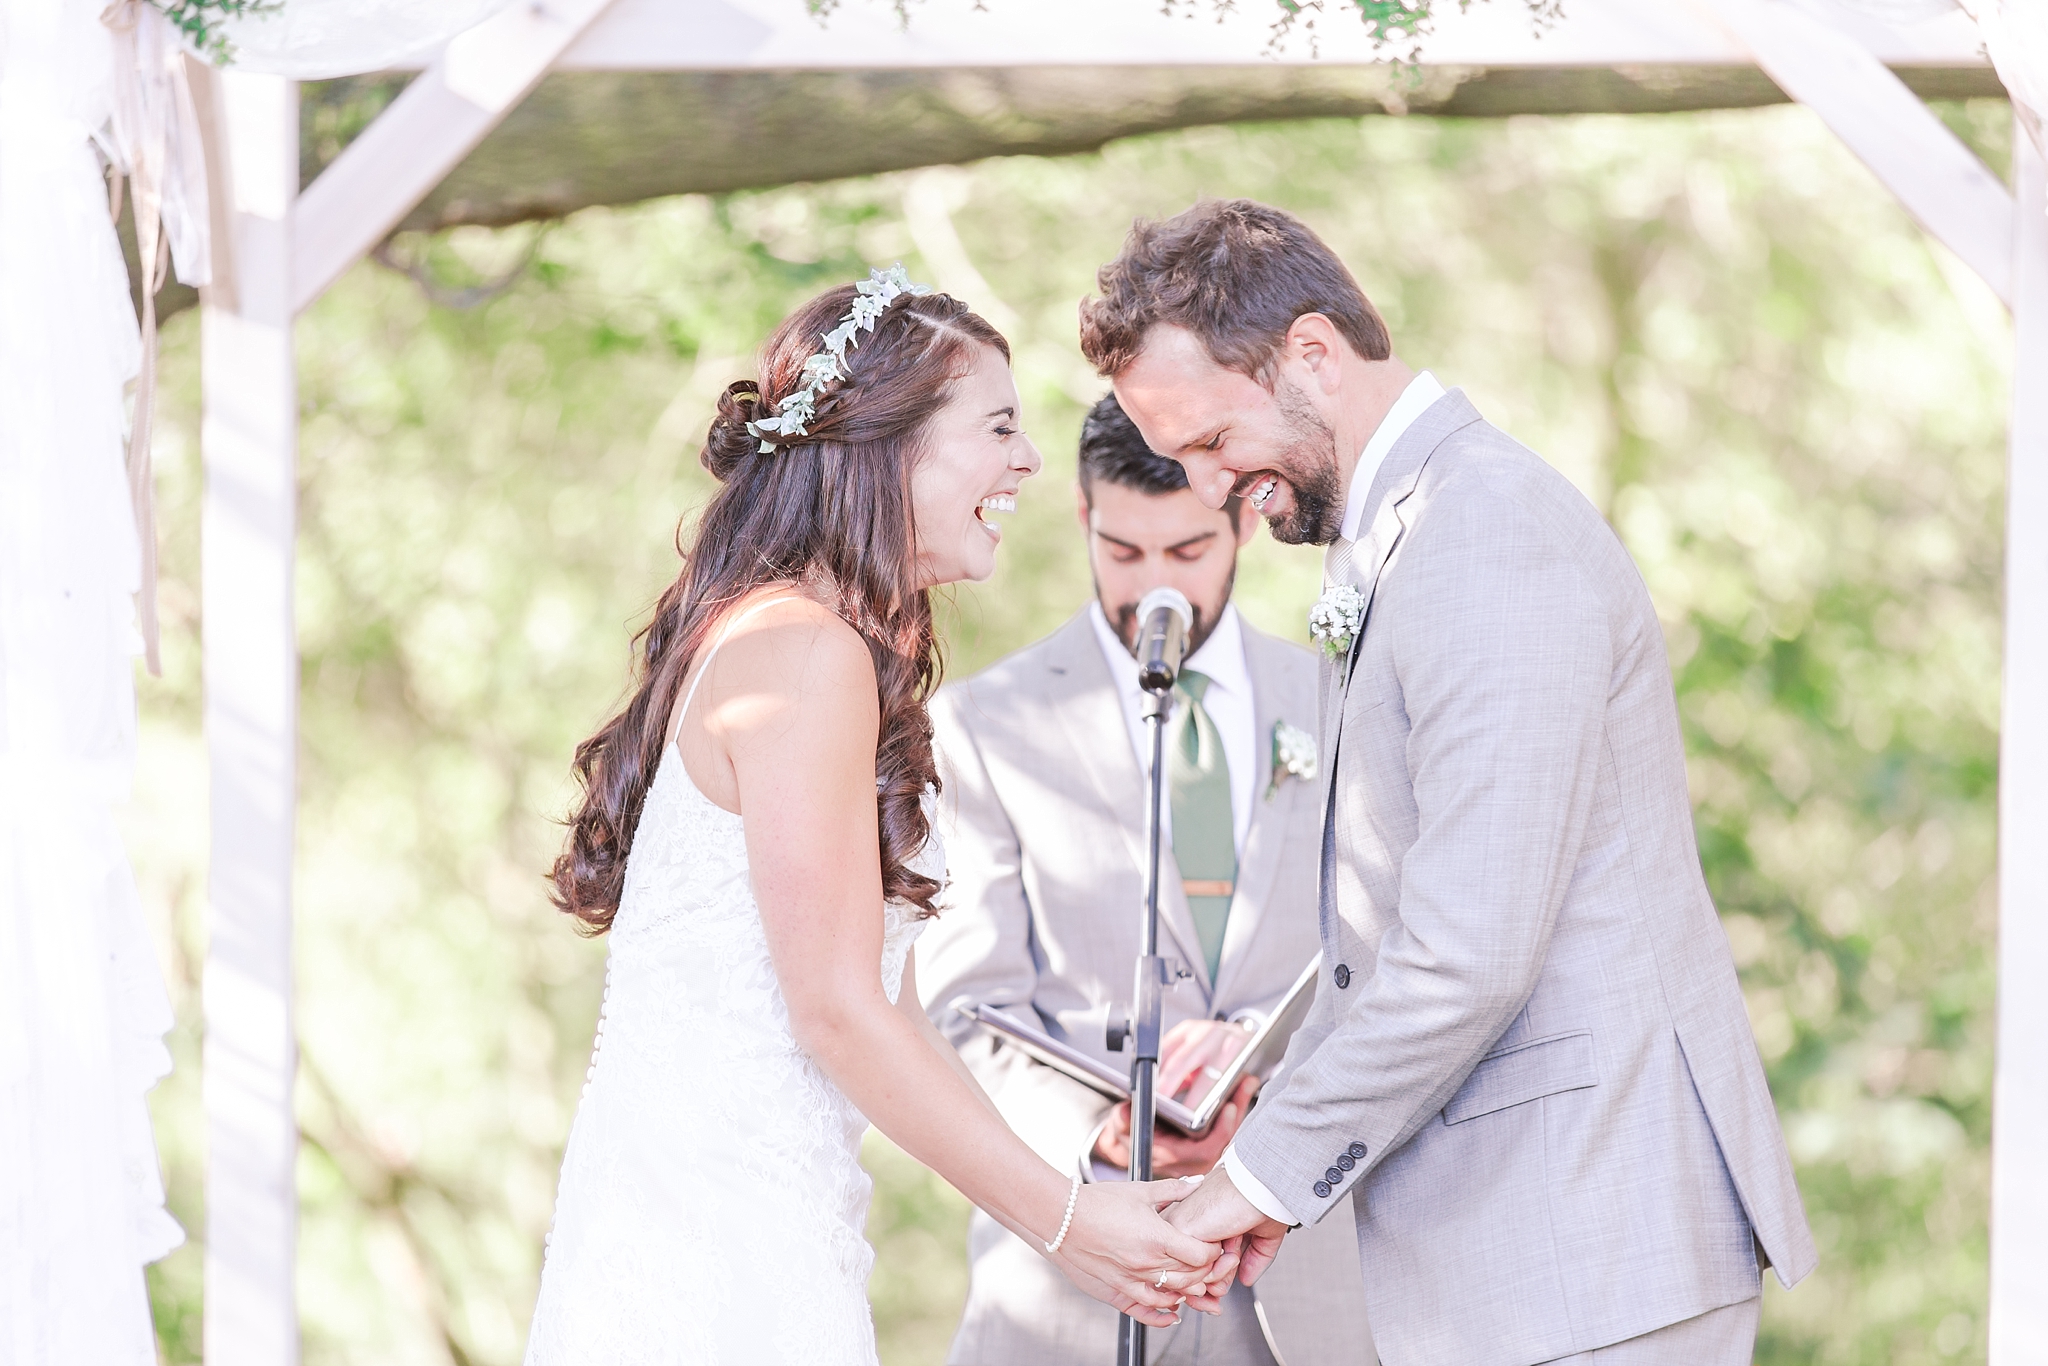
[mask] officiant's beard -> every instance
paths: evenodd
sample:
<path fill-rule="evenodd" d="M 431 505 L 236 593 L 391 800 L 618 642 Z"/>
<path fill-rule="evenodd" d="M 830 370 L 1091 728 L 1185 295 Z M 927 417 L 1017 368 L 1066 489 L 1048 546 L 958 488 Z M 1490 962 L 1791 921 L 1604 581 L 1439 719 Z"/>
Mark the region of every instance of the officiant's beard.
<path fill-rule="evenodd" d="M 1183 659 L 1192 657 L 1213 632 L 1222 610 L 1230 601 L 1234 587 L 1235 567 L 1234 561 L 1216 604 L 1192 603 L 1194 622 L 1183 652 Z M 1137 600 L 1119 604 L 1112 610 L 1108 608 L 1098 579 L 1094 584 L 1098 602 L 1103 602 L 1113 628 L 1126 649 L 1135 657 L 1139 625 Z"/>
<path fill-rule="evenodd" d="M 1334 432 L 1298 387 L 1281 377 L 1275 382 L 1274 399 L 1288 434 L 1288 444 L 1269 468 L 1287 482 L 1292 493 L 1292 505 L 1284 515 L 1267 518 L 1272 538 L 1282 543 L 1327 545 L 1338 537 L 1342 524 L 1344 492 L 1339 479 Z"/>

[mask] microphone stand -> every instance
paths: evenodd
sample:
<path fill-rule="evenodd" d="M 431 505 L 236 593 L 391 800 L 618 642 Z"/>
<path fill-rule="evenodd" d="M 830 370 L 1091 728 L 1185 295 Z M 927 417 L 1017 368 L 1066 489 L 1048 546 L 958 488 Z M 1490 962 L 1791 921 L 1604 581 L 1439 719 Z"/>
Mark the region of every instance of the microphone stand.
<path fill-rule="evenodd" d="M 1146 818 L 1147 871 L 1145 905 L 1141 924 L 1140 954 L 1136 964 L 1131 1031 L 1136 1043 L 1131 1069 L 1131 1181 L 1151 1181 L 1157 1102 L 1155 1084 L 1159 1055 L 1165 963 L 1158 951 L 1163 773 L 1163 738 L 1165 721 L 1173 706 L 1171 674 L 1161 687 L 1151 686 L 1152 678 L 1146 680 L 1143 716 L 1149 735 L 1151 760 Z M 1145 1366 L 1146 1326 L 1127 1315 L 1119 1315 L 1118 1366 Z"/>

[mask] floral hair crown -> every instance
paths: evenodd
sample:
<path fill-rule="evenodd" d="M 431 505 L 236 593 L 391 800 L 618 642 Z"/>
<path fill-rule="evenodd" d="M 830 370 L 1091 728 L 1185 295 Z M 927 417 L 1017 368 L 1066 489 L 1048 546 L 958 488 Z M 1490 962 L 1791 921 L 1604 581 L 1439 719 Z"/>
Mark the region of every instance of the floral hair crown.
<path fill-rule="evenodd" d="M 857 293 L 847 313 L 832 330 L 822 334 L 824 349 L 808 358 L 802 370 L 803 383 L 775 405 L 777 415 L 748 422 L 747 431 L 760 439 L 760 453 L 770 453 L 777 448 L 766 436 L 771 432 L 783 437 L 806 435 L 818 401 L 828 383 L 849 376 L 844 360 L 847 348 L 858 345 L 858 333 L 873 330 L 877 320 L 898 297 L 929 294 L 929 287 L 911 282 L 901 262 L 885 270 L 871 269 L 869 279 L 855 283 Z"/>

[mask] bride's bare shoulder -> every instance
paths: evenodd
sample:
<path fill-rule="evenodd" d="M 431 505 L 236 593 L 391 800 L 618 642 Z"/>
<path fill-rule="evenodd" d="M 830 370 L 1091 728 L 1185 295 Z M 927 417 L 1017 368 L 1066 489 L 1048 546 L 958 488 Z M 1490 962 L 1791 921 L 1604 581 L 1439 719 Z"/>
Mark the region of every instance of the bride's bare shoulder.
<path fill-rule="evenodd" d="M 876 685 L 872 659 L 864 639 L 830 607 L 794 587 L 758 590 L 733 606 L 725 617 L 734 624 L 718 660 L 728 686 L 763 688 L 768 691 L 834 689 L 843 688 L 872 697 Z"/>

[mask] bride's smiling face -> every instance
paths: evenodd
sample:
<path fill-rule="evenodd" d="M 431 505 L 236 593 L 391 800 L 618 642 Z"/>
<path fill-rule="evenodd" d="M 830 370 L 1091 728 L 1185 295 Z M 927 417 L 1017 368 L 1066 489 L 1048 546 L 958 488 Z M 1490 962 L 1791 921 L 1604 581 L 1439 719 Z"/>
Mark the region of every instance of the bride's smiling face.
<path fill-rule="evenodd" d="M 916 532 L 917 578 L 921 587 L 987 579 L 994 571 L 996 549 L 1002 534 L 997 518 L 1015 511 L 1017 491 L 1022 480 L 1038 472 L 1043 461 L 1022 427 L 1020 398 L 1007 361 L 992 347 L 976 346 L 973 368 L 950 386 L 947 400 L 924 432 L 925 455 L 912 475 L 911 495 Z"/>

